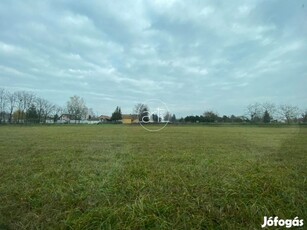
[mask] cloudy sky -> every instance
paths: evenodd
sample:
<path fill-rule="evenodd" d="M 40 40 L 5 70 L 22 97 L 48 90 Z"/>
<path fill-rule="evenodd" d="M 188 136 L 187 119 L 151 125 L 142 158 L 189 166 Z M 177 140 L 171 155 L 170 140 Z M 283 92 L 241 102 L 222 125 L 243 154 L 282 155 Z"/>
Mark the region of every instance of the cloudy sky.
<path fill-rule="evenodd" d="M 220 114 L 244 114 L 247 104 L 258 102 L 287 103 L 298 106 L 303 109 L 307 108 L 307 0 L 294 0 L 207 1 L 156 0 L 149 1 L 104 1 L 46 0 L 28 1 L 0 0 L 0 87 L 11 91 L 28 90 L 59 105 L 65 105 L 70 96 L 78 95 L 84 98 L 88 106 L 99 114 L 110 114 L 118 104 L 124 113 L 131 113 L 134 104 L 151 99 L 159 99 L 165 102 L 171 111 L 179 116 L 202 114 L 205 110 L 212 109 Z"/>

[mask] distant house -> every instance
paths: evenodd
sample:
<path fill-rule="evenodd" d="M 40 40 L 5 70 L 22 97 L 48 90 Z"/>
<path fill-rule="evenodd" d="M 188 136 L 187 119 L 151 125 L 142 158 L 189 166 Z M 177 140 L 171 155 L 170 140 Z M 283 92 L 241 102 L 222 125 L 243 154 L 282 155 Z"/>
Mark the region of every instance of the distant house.
<path fill-rule="evenodd" d="M 99 117 L 100 122 L 104 122 L 103 123 L 107 122 L 111 120 L 111 117 L 110 116 L 102 115 L 100 116 Z"/>
<path fill-rule="evenodd" d="M 139 121 L 138 116 L 134 114 L 123 114 L 122 117 L 122 123 L 125 124 L 129 124 L 138 123 Z"/>
<path fill-rule="evenodd" d="M 53 124 L 54 123 L 54 119 L 49 117 L 49 119 L 48 117 L 45 121 L 45 123 L 49 124 Z"/>
<path fill-rule="evenodd" d="M 61 115 L 58 120 L 58 123 L 70 123 L 70 121 L 74 120 L 74 115 L 68 114 L 61 114 Z"/>
<path fill-rule="evenodd" d="M 95 118 L 86 119 L 88 120 L 84 120 L 80 123 L 89 124 L 99 124 L 100 123 L 100 119 L 97 117 L 93 117 Z"/>

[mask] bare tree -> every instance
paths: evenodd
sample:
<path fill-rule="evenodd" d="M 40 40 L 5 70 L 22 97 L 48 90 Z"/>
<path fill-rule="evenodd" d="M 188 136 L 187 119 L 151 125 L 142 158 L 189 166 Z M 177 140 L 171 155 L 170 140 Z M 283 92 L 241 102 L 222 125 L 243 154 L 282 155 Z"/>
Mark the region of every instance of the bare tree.
<path fill-rule="evenodd" d="M 61 116 L 64 112 L 65 109 L 64 108 L 60 106 L 54 105 L 54 114 L 53 119 L 55 123 L 56 123 Z"/>
<path fill-rule="evenodd" d="M 45 99 L 38 97 L 37 97 L 35 101 L 36 101 L 36 107 L 38 115 L 39 122 L 43 121 L 42 120 L 42 119 L 44 112 L 44 103 Z"/>
<path fill-rule="evenodd" d="M 23 106 L 23 112 L 26 113 L 27 111 L 31 106 L 34 102 L 36 97 L 34 94 L 35 93 L 24 91 L 22 91 L 22 92 L 21 96 L 22 94 Z"/>
<path fill-rule="evenodd" d="M 138 115 L 139 121 L 144 121 L 148 122 L 150 118 L 149 115 L 149 109 L 147 105 L 140 103 L 139 103 L 135 105 L 133 112 Z"/>
<path fill-rule="evenodd" d="M 82 120 L 80 119 L 86 116 L 87 108 L 83 99 L 75 95 L 76 96 L 70 97 L 70 99 L 67 103 L 67 109 L 69 114 L 74 118 L 76 124 L 76 120 L 80 120 L 78 121 Z"/>
<path fill-rule="evenodd" d="M 9 114 L 9 123 L 12 123 L 12 118 L 14 110 L 15 106 L 16 108 L 17 100 L 17 94 L 15 93 L 7 92 L 6 95 L 8 104 Z"/>
<path fill-rule="evenodd" d="M 44 115 L 43 113 L 44 117 L 42 118 L 44 118 L 44 122 L 45 124 L 47 119 L 54 111 L 55 113 L 56 106 L 50 102 L 46 100 L 44 100 L 44 105 L 43 103 L 44 107 Z"/>
<path fill-rule="evenodd" d="M 247 106 L 248 113 L 252 122 L 257 122 L 261 121 L 264 113 L 263 106 L 259 103 L 256 103 L 248 105 L 248 108 Z"/>
<path fill-rule="evenodd" d="M 18 124 L 20 121 L 20 115 L 22 114 L 26 114 L 27 110 L 30 108 L 34 101 L 36 96 L 31 92 L 23 91 L 17 91 L 15 93 L 17 97 L 17 101 L 18 115 L 19 113 L 17 120 Z"/>
<path fill-rule="evenodd" d="M 5 89 L 0 89 L 0 123 L 2 123 L 5 119 L 5 114 L 7 99 L 6 95 L 7 93 Z"/>
<path fill-rule="evenodd" d="M 297 106 L 287 105 L 281 105 L 280 107 L 280 111 L 281 119 L 285 120 L 288 124 L 296 120 L 299 115 L 299 108 Z"/>
<path fill-rule="evenodd" d="M 57 108 L 54 104 L 43 98 L 38 97 L 38 98 L 35 99 L 37 112 L 38 114 L 39 121 L 42 122 L 46 123 L 47 118 L 53 114 L 51 113 L 57 113 Z"/>
<path fill-rule="evenodd" d="M 55 106 L 55 113 L 59 115 L 60 116 L 64 113 L 65 109 L 63 107 L 59 106 Z"/>
<path fill-rule="evenodd" d="M 140 103 L 139 103 L 135 105 L 133 109 L 133 113 L 136 114 L 138 114 L 140 110 L 143 106 L 146 106 L 144 104 Z"/>
<path fill-rule="evenodd" d="M 16 120 L 18 124 L 20 121 L 21 115 L 23 111 L 23 98 L 22 91 L 16 91 L 18 92 L 14 92 L 14 93 L 16 97 L 16 101 L 17 113 L 17 118 L 15 112 L 14 114 L 14 120 Z"/>

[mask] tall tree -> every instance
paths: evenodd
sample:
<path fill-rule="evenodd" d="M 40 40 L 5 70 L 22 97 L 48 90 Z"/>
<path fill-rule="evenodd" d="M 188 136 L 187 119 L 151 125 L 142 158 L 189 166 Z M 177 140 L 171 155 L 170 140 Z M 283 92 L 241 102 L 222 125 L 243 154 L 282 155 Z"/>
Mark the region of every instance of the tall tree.
<path fill-rule="evenodd" d="M 250 117 L 251 122 L 261 122 L 263 117 L 264 112 L 263 110 L 263 106 L 259 103 L 256 103 L 248 105 L 247 109 L 248 111 L 248 113 Z"/>
<path fill-rule="evenodd" d="M 60 116 L 56 113 L 53 118 L 53 122 L 56 123 L 58 121 L 59 117 Z"/>
<path fill-rule="evenodd" d="M 231 122 L 231 120 L 227 115 L 223 115 L 223 117 L 221 117 L 221 121 L 224 122 Z"/>
<path fill-rule="evenodd" d="M 44 111 L 44 118 L 43 116 L 44 120 L 43 120 L 45 124 L 47 119 L 47 118 L 51 116 L 51 115 L 55 113 L 55 110 L 56 106 L 52 103 L 46 100 L 44 106 L 45 106 Z M 83 119 L 86 114 L 85 110 L 83 113 L 84 114 L 83 117 Z M 85 109 L 86 111 L 86 108 Z"/>
<path fill-rule="evenodd" d="M 86 114 L 87 109 L 84 100 L 78 96 L 74 95 L 76 96 L 70 97 L 70 99 L 67 103 L 67 110 L 70 115 L 74 118 L 76 124 L 77 119 L 79 122 L 84 116 L 85 118 Z"/>
<path fill-rule="evenodd" d="M 55 106 L 55 107 L 54 111 L 56 115 L 57 113 L 60 117 L 64 112 L 65 110 L 66 109 L 60 106 Z"/>
<path fill-rule="evenodd" d="M 218 115 L 212 111 L 205 111 L 203 115 L 205 123 L 206 122 L 213 122 L 217 121 L 218 117 Z"/>
<path fill-rule="evenodd" d="M 149 122 L 150 119 L 149 114 L 149 109 L 147 105 L 140 103 L 136 105 L 135 105 L 134 109 L 134 113 L 138 115 L 139 121 L 148 122 Z"/>
<path fill-rule="evenodd" d="M 164 116 L 165 117 L 163 117 L 165 122 L 167 122 L 171 121 L 172 115 L 171 113 L 167 111 Z"/>
<path fill-rule="evenodd" d="M 162 120 L 161 114 L 157 114 L 153 113 L 151 116 L 152 121 L 158 123 L 160 123 Z"/>
<path fill-rule="evenodd" d="M 177 121 L 176 116 L 177 115 L 173 114 L 170 121 L 173 123 Z"/>
<path fill-rule="evenodd" d="M 297 106 L 287 105 L 281 105 L 280 107 L 280 111 L 281 119 L 285 120 L 288 124 L 296 120 L 299 114 L 299 108 Z"/>
<path fill-rule="evenodd" d="M 275 104 L 270 102 L 266 102 L 262 103 L 263 110 L 268 112 L 270 116 L 271 120 L 276 119 L 277 108 Z"/>
<path fill-rule="evenodd" d="M 8 106 L 9 112 L 9 123 L 12 123 L 12 121 L 14 109 L 16 106 L 17 101 L 17 97 L 16 93 L 7 92 L 6 96 L 7 95 Z"/>
<path fill-rule="evenodd" d="M 39 97 L 37 97 L 35 101 L 36 101 L 36 108 L 38 116 L 39 122 L 41 122 L 43 118 L 44 110 L 44 99 Z"/>
<path fill-rule="evenodd" d="M 7 95 L 6 95 L 7 93 L 5 89 L 0 89 L 0 123 L 4 122 L 5 118 L 6 107 L 7 101 Z"/>
<path fill-rule="evenodd" d="M 152 118 L 153 122 L 158 122 L 159 120 L 159 118 L 157 114 L 152 114 Z"/>
<path fill-rule="evenodd" d="M 15 92 L 16 97 L 17 109 L 18 113 L 14 113 L 14 118 L 15 122 L 19 123 L 21 119 L 22 119 L 20 115 L 24 113 L 23 105 L 23 100 L 22 91 L 19 91 Z"/>
<path fill-rule="evenodd" d="M 21 110 L 18 109 L 14 111 L 12 117 L 15 123 L 19 123 L 23 122 L 21 123 L 25 122 L 26 118 L 26 114 Z"/>
<path fill-rule="evenodd" d="M 263 116 L 263 122 L 266 123 L 270 123 L 271 119 L 271 117 L 268 111 L 266 109 Z"/>
<path fill-rule="evenodd" d="M 16 92 L 17 100 L 17 106 L 18 110 L 23 112 L 25 114 L 30 107 L 34 101 L 35 100 L 35 96 L 32 92 L 24 91 L 18 91 Z M 18 117 L 17 120 L 18 123 L 21 118 L 19 117 Z"/>
<path fill-rule="evenodd" d="M 29 109 L 28 109 L 26 114 L 27 122 L 34 123 L 38 123 L 40 122 L 38 112 L 37 114 L 37 110 L 34 104 L 32 104 Z"/>
<path fill-rule="evenodd" d="M 113 121 L 118 121 L 122 119 L 122 116 L 121 109 L 118 105 L 115 110 L 112 114 L 111 119 Z"/>
<path fill-rule="evenodd" d="M 42 98 L 37 97 L 35 101 L 36 101 L 36 105 L 38 116 L 39 121 L 42 122 L 46 123 L 47 118 L 54 112 L 55 113 L 57 113 L 56 109 L 57 107 L 53 104 L 47 100 Z"/>
<path fill-rule="evenodd" d="M 306 109 L 305 113 L 302 114 L 302 122 L 307 123 L 307 111 Z"/>

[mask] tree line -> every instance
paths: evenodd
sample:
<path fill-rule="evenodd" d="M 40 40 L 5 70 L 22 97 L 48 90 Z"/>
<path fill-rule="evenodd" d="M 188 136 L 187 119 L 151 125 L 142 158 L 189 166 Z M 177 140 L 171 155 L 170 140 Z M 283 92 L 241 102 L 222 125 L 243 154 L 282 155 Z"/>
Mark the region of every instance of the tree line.
<path fill-rule="evenodd" d="M 88 115 L 93 114 L 92 109 L 87 108 L 83 99 L 77 96 L 70 97 L 70 99 L 67 103 L 65 107 L 59 106 L 43 98 L 39 97 L 32 92 L 26 91 L 19 91 L 11 92 L 0 88 L 0 123 L 38 123 L 57 122 L 61 115 L 66 113 L 69 118 L 76 121 L 83 119 Z"/>
<path fill-rule="evenodd" d="M 93 112 L 93 109 L 87 107 L 84 99 L 76 95 L 69 98 L 69 99 L 64 107 L 59 106 L 43 98 L 36 96 L 33 92 L 25 91 L 21 91 L 11 92 L 0 88 L 0 123 L 48 123 L 46 122 L 55 123 L 64 115 L 76 123 L 81 120 L 97 118 Z M 152 122 L 160 123 L 158 122 L 197 123 L 239 123 L 243 122 L 256 123 L 276 123 L 280 122 L 293 123 L 307 123 L 307 111 L 302 111 L 296 106 L 285 104 L 277 106 L 273 103 L 265 102 L 267 103 L 256 103 L 248 105 L 246 109 L 246 114 L 242 116 L 237 116 L 233 115 L 229 116 L 225 115 L 221 116 L 216 112 L 212 111 L 206 111 L 201 115 L 193 115 L 184 117 L 177 119 L 175 115 L 168 112 L 164 114 L 151 114 L 150 109 L 147 105 L 140 103 L 135 105 L 133 109 L 133 113 L 138 116 L 139 121 Z M 120 121 L 122 117 L 121 109 L 118 105 L 110 117 L 109 121 Z"/>
<path fill-rule="evenodd" d="M 253 123 L 277 123 L 284 122 L 289 124 L 292 123 L 307 123 L 307 111 L 302 111 L 296 106 L 291 105 L 287 104 L 277 105 L 273 103 L 268 102 L 262 103 L 258 103 L 251 104 L 247 106 L 245 115 L 241 116 L 234 116 L 236 115 L 226 116 L 228 115 L 219 116 L 218 113 L 211 111 L 207 111 L 202 114 L 204 115 L 197 116 L 199 115 L 193 116 L 187 116 L 178 120 L 181 122 L 187 122 L 196 123 L 200 122 L 232 123 L 240 123 L 244 122 Z"/>
<path fill-rule="evenodd" d="M 9 122 L 7 123 L 36 122 L 46 122 L 47 118 L 60 109 L 59 107 L 47 100 L 41 97 L 37 97 L 34 93 L 26 91 L 21 91 L 11 92 L 4 89 L 0 89 L 0 123 Z"/>
<path fill-rule="evenodd" d="M 229 116 L 225 115 L 221 116 L 216 112 L 212 111 L 206 111 L 201 115 L 192 115 L 184 117 L 177 119 L 175 114 L 172 114 L 168 112 L 162 115 L 154 114 L 149 113 L 150 109 L 147 105 L 140 103 L 134 106 L 134 114 L 138 114 L 139 121 L 147 122 L 149 121 L 157 123 L 164 121 L 175 123 L 244 123 L 279 123 L 283 122 L 288 123 L 307 123 L 307 109 L 305 112 L 301 111 L 297 106 L 287 105 L 289 104 L 283 104 L 278 106 L 273 103 L 266 102 L 264 103 L 257 103 L 251 104 L 247 106 L 245 115 L 239 116 L 233 115 Z M 115 111 L 112 115 L 112 121 L 115 114 L 117 114 L 116 116 L 121 118 L 120 109 L 118 106 Z"/>

